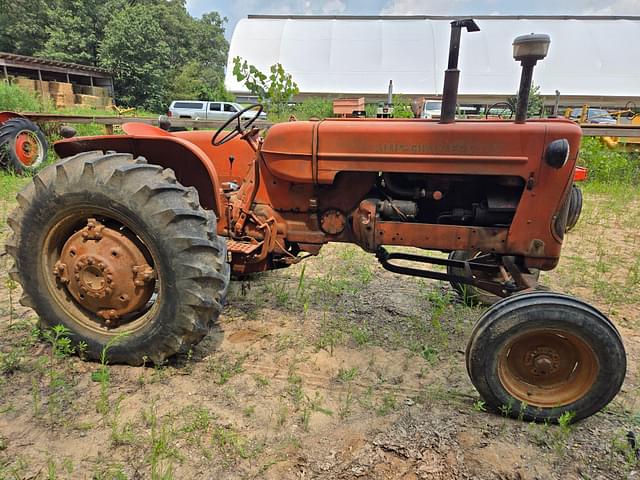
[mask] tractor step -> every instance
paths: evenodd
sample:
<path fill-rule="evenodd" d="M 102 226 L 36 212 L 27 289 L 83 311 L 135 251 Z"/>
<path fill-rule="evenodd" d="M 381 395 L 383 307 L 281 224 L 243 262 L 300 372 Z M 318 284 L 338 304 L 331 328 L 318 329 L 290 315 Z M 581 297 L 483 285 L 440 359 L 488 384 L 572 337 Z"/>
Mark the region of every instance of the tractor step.
<path fill-rule="evenodd" d="M 245 242 L 229 239 L 227 239 L 227 248 L 228 252 L 232 253 L 236 253 L 248 255 L 256 251 L 261 245 L 261 243 L 255 243 Z"/>

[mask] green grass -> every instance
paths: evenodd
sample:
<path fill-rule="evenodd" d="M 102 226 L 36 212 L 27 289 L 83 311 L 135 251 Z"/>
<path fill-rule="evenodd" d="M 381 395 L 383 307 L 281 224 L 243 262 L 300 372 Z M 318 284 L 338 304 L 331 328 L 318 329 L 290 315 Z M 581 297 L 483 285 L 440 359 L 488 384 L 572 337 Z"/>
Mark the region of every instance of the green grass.
<path fill-rule="evenodd" d="M 584 137 L 582 141 L 578 164 L 587 167 L 589 171 L 588 183 L 600 184 L 600 188 L 605 190 L 622 188 L 620 186 L 637 185 L 640 181 L 640 155 L 632 153 L 627 153 L 616 150 L 612 150 L 605 146 L 599 138 L 593 137 Z"/>
<path fill-rule="evenodd" d="M 3 81 L 0 81 L 0 111 L 6 111 L 23 112 L 27 111 L 34 112 L 39 112 L 44 111 L 45 105 L 32 93 L 22 89 L 16 86 L 10 85 Z"/>

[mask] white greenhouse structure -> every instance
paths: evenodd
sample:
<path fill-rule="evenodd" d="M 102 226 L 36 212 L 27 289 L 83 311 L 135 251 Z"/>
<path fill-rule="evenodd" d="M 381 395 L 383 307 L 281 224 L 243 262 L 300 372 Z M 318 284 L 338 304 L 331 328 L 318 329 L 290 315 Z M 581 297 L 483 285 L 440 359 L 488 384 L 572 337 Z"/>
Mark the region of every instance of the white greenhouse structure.
<path fill-rule="evenodd" d="M 239 21 L 231 39 L 225 82 L 227 89 L 239 96 L 247 95 L 246 89 L 233 76 L 233 58 L 239 56 L 266 72 L 271 64 L 280 62 L 300 87 L 300 96 L 365 96 L 368 102 L 385 98 L 389 81 L 393 80 L 394 92 L 413 97 L 436 97 L 441 96 L 448 53 L 451 21 L 462 17 L 415 16 L 403 17 L 305 16 L 275 16 L 255 15 Z M 516 93 L 521 67 L 512 59 L 512 41 L 516 36 L 529 33 L 546 33 L 552 38 L 548 57 L 537 65 L 533 80 L 548 103 L 553 103 L 556 90 L 561 92 L 561 105 L 580 105 L 587 103 L 595 106 L 622 107 L 630 101 L 640 105 L 640 17 L 474 16 L 481 32 L 462 33 L 459 67 L 461 71 L 459 102 L 473 104 L 498 102 Z"/>

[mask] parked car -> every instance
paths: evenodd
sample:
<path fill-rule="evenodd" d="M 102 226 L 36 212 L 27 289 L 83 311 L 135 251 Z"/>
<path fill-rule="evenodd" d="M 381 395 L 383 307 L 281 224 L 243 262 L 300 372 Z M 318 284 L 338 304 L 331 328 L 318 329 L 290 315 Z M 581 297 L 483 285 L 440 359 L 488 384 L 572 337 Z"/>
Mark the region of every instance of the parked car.
<path fill-rule="evenodd" d="M 432 119 L 439 119 L 441 112 L 442 101 L 438 100 L 425 99 L 422 110 L 421 118 Z"/>
<path fill-rule="evenodd" d="M 244 108 L 242 105 L 232 102 L 217 102 L 186 100 L 172 101 L 167 116 L 174 118 L 182 118 L 206 120 L 226 120 Z M 242 120 L 247 120 L 252 118 L 256 115 L 256 110 L 251 110 L 242 115 Z M 259 120 L 267 120 L 267 115 L 263 111 L 260 115 Z"/>
<path fill-rule="evenodd" d="M 614 125 L 618 122 L 610 115 L 608 111 L 604 109 L 592 108 L 588 108 L 587 117 L 587 123 L 593 124 Z M 579 121 L 581 117 L 582 112 L 582 108 L 575 108 L 571 110 L 570 119 L 575 121 Z"/>

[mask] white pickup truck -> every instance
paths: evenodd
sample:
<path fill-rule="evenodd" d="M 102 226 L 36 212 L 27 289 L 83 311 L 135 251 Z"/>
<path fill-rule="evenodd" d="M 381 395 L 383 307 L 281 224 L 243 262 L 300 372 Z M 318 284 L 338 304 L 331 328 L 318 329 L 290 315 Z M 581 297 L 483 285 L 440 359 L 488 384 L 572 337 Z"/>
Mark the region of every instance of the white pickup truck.
<path fill-rule="evenodd" d="M 205 120 L 226 120 L 244 108 L 243 106 L 237 103 L 229 102 L 215 102 L 187 100 L 178 100 L 171 103 L 167 115 L 171 118 L 181 118 Z M 256 110 L 251 110 L 242 115 L 242 120 L 247 120 L 252 118 L 256 115 Z M 266 120 L 267 116 L 265 112 L 262 112 L 258 120 Z"/>

